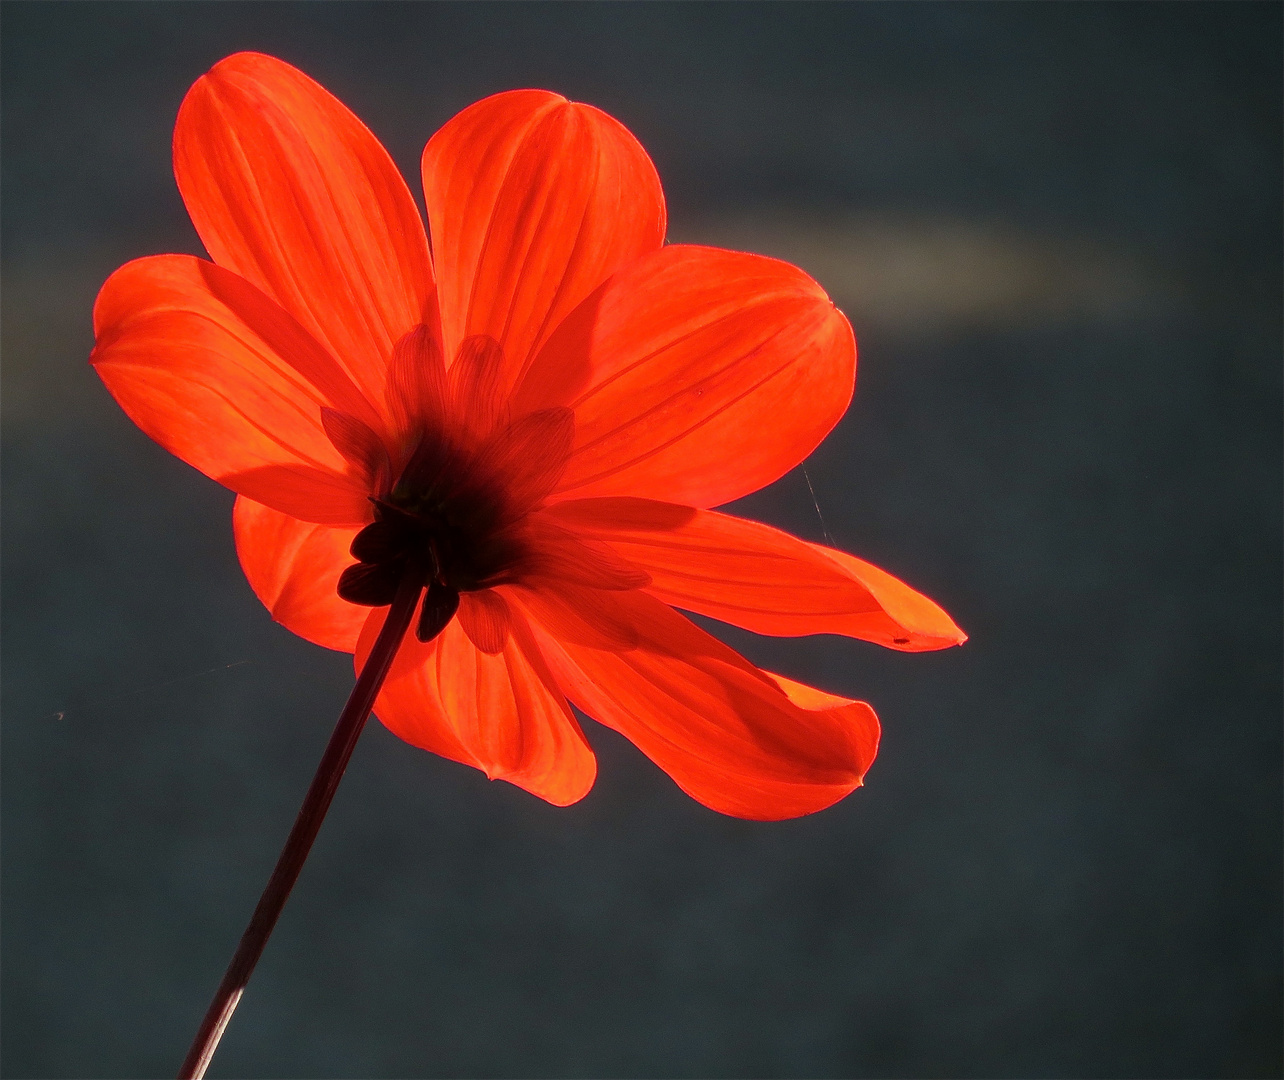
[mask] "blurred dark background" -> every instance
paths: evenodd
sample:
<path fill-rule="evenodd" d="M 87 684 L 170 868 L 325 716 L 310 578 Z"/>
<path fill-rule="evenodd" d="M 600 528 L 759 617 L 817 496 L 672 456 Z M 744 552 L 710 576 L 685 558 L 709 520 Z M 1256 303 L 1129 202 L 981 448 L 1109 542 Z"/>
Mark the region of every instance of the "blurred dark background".
<path fill-rule="evenodd" d="M 230 1077 L 611 1076 L 1236 1077 L 1281 1075 L 1281 9 L 1279 4 L 1057 4 L 7 4 L 3 3 L 3 1073 L 10 1077 L 172 1076 L 270 869 L 352 679 L 350 658 L 310 646 L 271 622 L 239 574 L 229 524 L 232 495 L 151 444 L 120 412 L 87 366 L 95 290 L 119 263 L 150 252 L 201 251 L 169 172 L 171 123 L 190 82 L 228 52 L 262 49 L 302 67 L 348 103 L 387 144 L 418 192 L 418 151 L 461 106 L 499 89 L 541 85 L 605 108 L 631 127 L 654 157 L 668 193 L 673 237 L 778 254 L 809 269 L 852 317 L 862 349 L 854 407 L 808 465 L 825 523 L 838 542 L 939 599 L 973 638 L 962 650 L 906 657 L 842 639 L 727 639 L 774 669 L 874 704 L 884 723 L 883 749 L 864 789 L 816 817 L 771 825 L 730 820 L 704 810 L 612 731 L 586 724 L 602 765 L 595 791 L 565 811 L 403 744 L 372 723 L 210 1075 Z M 799 470 L 737 508 L 817 540 L 822 528 Z"/>

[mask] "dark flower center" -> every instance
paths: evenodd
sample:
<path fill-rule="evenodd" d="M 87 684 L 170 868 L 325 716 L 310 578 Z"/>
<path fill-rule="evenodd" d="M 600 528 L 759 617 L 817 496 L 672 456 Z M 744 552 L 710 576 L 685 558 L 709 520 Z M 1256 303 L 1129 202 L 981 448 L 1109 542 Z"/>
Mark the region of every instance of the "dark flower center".
<path fill-rule="evenodd" d="M 451 371 L 445 371 L 436 337 L 423 325 L 405 335 L 394 348 L 386 390 L 392 424 L 388 444 L 361 420 L 329 408 L 321 410 L 326 432 L 340 453 L 370 484 L 376 519 L 358 533 L 349 549 L 358 562 L 342 573 L 337 591 L 344 600 L 367 607 L 388 605 L 407 576 L 416 577 L 428 590 L 416 632 L 426 642 L 442 630 L 457 610 L 460 594 L 517 581 L 529 556 L 521 522 L 551 494 L 567 464 L 574 432 L 574 416 L 569 408 L 549 408 L 511 419 L 498 379 L 504 355 L 497 342 L 481 335 L 464 339 Z"/>
<path fill-rule="evenodd" d="M 372 498 L 376 519 L 357 534 L 349 551 L 359 562 L 345 570 L 337 586 L 341 598 L 366 607 L 390 604 L 400 582 L 408 575 L 419 577 L 429 590 L 415 633 L 422 641 L 432 640 L 450 620 L 458 606 L 460 593 L 489 587 L 506 581 L 521 560 L 522 548 L 509 526 L 513 516 L 502 488 L 483 475 L 458 450 L 442 439 L 425 436 L 390 492 Z"/>
<path fill-rule="evenodd" d="M 522 521 L 549 493 L 565 465 L 573 430 L 573 417 L 567 408 L 535 412 L 496 430 L 475 449 L 466 449 L 443 433 L 425 432 L 390 490 L 372 497 L 376 520 L 358 532 L 349 550 L 359 563 L 344 570 L 337 587 L 341 598 L 366 607 L 388 605 L 407 574 L 418 577 L 429 590 L 416 631 L 421 641 L 432 640 L 450 620 L 458 606 L 460 593 L 485 589 L 518 580 L 531 554 L 523 537 Z"/>

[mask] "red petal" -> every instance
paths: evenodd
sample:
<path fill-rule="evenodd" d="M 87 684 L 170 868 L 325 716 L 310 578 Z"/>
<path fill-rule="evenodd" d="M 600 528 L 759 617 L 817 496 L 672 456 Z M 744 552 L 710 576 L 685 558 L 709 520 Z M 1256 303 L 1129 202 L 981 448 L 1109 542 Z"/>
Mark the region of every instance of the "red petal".
<path fill-rule="evenodd" d="M 358 528 L 332 528 L 298 520 L 241 496 L 236 502 L 233 514 L 234 532 L 239 560 L 253 590 L 278 622 L 305 639 L 324 647 L 349 652 L 355 651 L 358 638 L 370 610 L 344 602 L 335 592 L 339 575 L 353 560 L 348 551 Z"/>
<path fill-rule="evenodd" d="M 573 414 L 567 408 L 541 410 L 528 414 L 495 432 L 479 450 L 473 466 L 478 475 L 494 478 L 504 491 L 506 512 L 510 519 L 521 517 L 544 500 L 554 489 L 565 468 L 574 434 Z"/>
<path fill-rule="evenodd" d="M 179 187 L 200 237 L 216 263 L 239 272 L 288 310 L 340 360 L 372 401 L 381 401 L 385 371 L 394 343 L 415 325 L 436 319 L 431 264 L 421 219 L 403 179 L 379 142 L 346 107 L 311 79 L 284 62 L 256 53 L 239 53 L 220 62 L 193 85 L 181 106 L 174 136 L 174 166 Z"/>
<path fill-rule="evenodd" d="M 476 103 L 453 118 L 429 142 L 422 157 L 423 179 L 440 293 L 443 333 L 448 360 L 465 336 L 485 333 L 502 345 L 506 365 L 505 386 L 511 386 L 535 350 L 566 314 L 618 269 L 663 244 L 666 212 L 658 176 L 644 150 L 621 124 L 600 111 L 544 91 L 524 90 L 500 94 Z"/>
<path fill-rule="evenodd" d="M 560 582 L 550 589 L 537 580 L 515 587 L 515 593 L 536 623 L 562 641 L 608 652 L 628 651 L 637 647 L 640 638 L 627 610 L 620 609 L 619 592 L 579 587 Z"/>
<path fill-rule="evenodd" d="M 494 338 L 484 335 L 475 335 L 464 339 L 449 370 L 449 380 L 452 398 L 453 420 L 469 444 L 474 444 L 489 436 L 496 427 L 507 419 L 506 396 L 502 391 L 501 383 L 504 358 L 500 346 Z"/>
<path fill-rule="evenodd" d="M 460 626 L 474 646 L 484 654 L 495 655 L 502 651 L 508 639 L 510 624 L 510 609 L 503 597 L 494 590 L 489 589 L 461 594 L 457 613 Z"/>
<path fill-rule="evenodd" d="M 412 436 L 426 430 L 441 431 L 444 427 L 449 409 L 447 376 L 439 342 L 429 327 L 422 324 L 404 336 L 395 347 L 388 373 L 385 395 L 399 440 L 409 443 Z"/>
<path fill-rule="evenodd" d="M 625 560 L 608 544 L 594 541 L 584 533 L 578 535 L 557 523 L 557 519 L 546 512 L 539 512 L 528 516 L 522 524 L 519 533 L 525 553 L 521 563 L 520 578 L 541 587 L 551 585 L 555 590 L 568 584 L 590 589 L 616 591 L 639 588 L 650 584 L 650 576 L 635 565 Z"/>
<path fill-rule="evenodd" d="M 886 573 L 851 556 L 802 541 L 769 526 L 714 512 L 629 497 L 567 501 L 542 512 L 580 535 L 606 543 L 624 559 L 651 574 L 648 592 L 666 603 L 760 633 L 781 636 L 832 633 L 859 638 L 904 651 L 927 651 L 960 644 L 967 638 L 938 605 Z"/>
<path fill-rule="evenodd" d="M 880 633 L 895 635 L 890 643 L 882 636 L 868 638 L 904 651 L 927 651 L 964 643 L 968 637 L 937 604 L 881 569 L 842 551 L 809 543 L 808 547 L 835 563 L 842 571 L 861 583 L 879 603 L 886 617 L 887 625 Z M 910 641 L 899 640 L 907 631 L 910 635 Z"/>
<path fill-rule="evenodd" d="M 520 614 L 514 613 L 504 650 L 493 656 L 477 651 L 455 619 L 436 639 L 424 645 L 408 634 L 374 708 L 377 716 L 393 733 L 416 746 L 485 771 L 490 778 L 507 780 L 557 805 L 569 805 L 586 795 L 596 776 L 596 760 Z M 356 668 L 360 670 L 386 615 L 386 608 L 370 613 L 356 656 Z"/>
<path fill-rule="evenodd" d="M 285 465 L 264 467 L 221 477 L 221 481 L 234 491 L 304 521 L 333 526 L 342 526 L 367 523 L 373 520 L 373 509 L 367 495 L 367 488 L 350 477 L 305 466 Z"/>
<path fill-rule="evenodd" d="M 640 641 L 635 649 L 621 652 L 604 651 L 554 637 L 543 628 L 538 639 L 562 689 L 580 709 L 629 738 L 692 797 L 723 814 L 761 820 L 778 820 L 815 812 L 836 802 L 858 786 L 876 754 L 879 732 L 876 715 L 867 704 L 840 698 L 763 672 L 662 603 L 639 593 L 613 594 L 634 620 Z"/>
<path fill-rule="evenodd" d="M 391 466 L 385 444 L 376 431 L 355 417 L 335 409 L 323 408 L 321 412 L 322 424 L 328 438 L 344 458 L 368 491 L 383 491 L 391 479 Z"/>
<path fill-rule="evenodd" d="M 281 501 L 262 482 L 265 470 L 293 470 L 309 478 L 302 483 L 309 491 L 320 485 L 353 502 L 365 498 L 359 482 L 325 433 L 321 410 L 337 403 L 372 415 L 370 407 L 323 350 L 282 310 L 229 272 L 192 257 L 175 255 L 137 260 L 118 269 L 101 289 L 93 314 L 97 344 L 90 359 L 109 390 L 135 423 L 170 452 L 227 486 L 296 516 L 302 490 Z"/>
<path fill-rule="evenodd" d="M 853 392 L 856 354 L 850 325 L 817 284 L 796 267 L 763 257 L 706 248 L 672 245 L 633 264 L 567 318 L 537 357 L 518 392 L 515 409 L 525 411 L 564 403 L 576 412 L 576 445 L 559 490 L 569 496 L 635 495 L 706 507 L 726 502 L 769 484 L 805 458 L 843 415 Z"/>

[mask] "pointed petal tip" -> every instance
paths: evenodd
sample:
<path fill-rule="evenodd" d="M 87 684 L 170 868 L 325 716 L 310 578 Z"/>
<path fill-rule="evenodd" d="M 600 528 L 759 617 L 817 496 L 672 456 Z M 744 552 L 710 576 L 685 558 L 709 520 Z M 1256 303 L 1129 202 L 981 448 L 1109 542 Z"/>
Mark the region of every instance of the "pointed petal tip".
<path fill-rule="evenodd" d="M 937 608 L 941 620 L 949 624 L 949 628 L 945 629 L 939 625 L 927 630 L 909 631 L 909 637 L 896 637 L 888 641 L 877 642 L 897 651 L 914 652 L 939 651 L 960 646 L 969 640 L 968 635 L 955 625 L 944 611 Z"/>
<path fill-rule="evenodd" d="M 967 636 L 940 605 L 887 572 L 843 551 L 817 544 L 808 544 L 811 548 L 830 560 L 863 584 L 878 601 L 890 622 L 881 632 L 866 639 L 895 650 L 910 652 L 936 651 L 960 645 L 967 640 Z"/>
<path fill-rule="evenodd" d="M 811 544 L 772 527 L 725 514 L 643 499 L 614 497 L 566 500 L 543 512 L 550 519 L 575 532 L 580 540 L 596 541 L 652 577 L 647 591 L 666 604 L 763 634 L 790 637 L 833 633 L 866 640 L 900 651 L 930 651 L 957 645 L 967 638 L 939 606 L 882 570 L 836 549 Z"/>
<path fill-rule="evenodd" d="M 912 633 L 910 637 L 897 637 L 890 640 L 877 641 L 875 642 L 895 651 L 914 653 L 938 651 L 959 647 L 968 640 L 968 636 L 960 631 L 954 633 L 940 634 Z"/>

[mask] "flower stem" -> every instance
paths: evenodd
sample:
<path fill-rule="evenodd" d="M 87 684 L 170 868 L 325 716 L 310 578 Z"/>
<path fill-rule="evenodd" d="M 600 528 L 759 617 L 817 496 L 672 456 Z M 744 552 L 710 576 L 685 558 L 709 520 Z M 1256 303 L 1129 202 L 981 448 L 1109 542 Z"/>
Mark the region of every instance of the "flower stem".
<path fill-rule="evenodd" d="M 336 725 L 278 861 L 178 1074 L 180 1080 L 198 1080 L 202 1078 L 308 855 L 402 639 L 412 619 L 424 580 L 418 574 L 408 574 L 401 582 L 383 626 Z"/>

